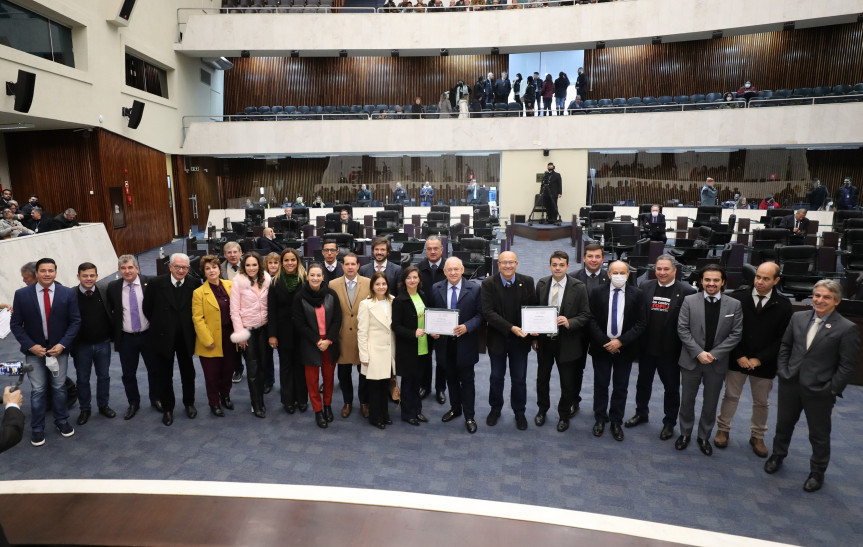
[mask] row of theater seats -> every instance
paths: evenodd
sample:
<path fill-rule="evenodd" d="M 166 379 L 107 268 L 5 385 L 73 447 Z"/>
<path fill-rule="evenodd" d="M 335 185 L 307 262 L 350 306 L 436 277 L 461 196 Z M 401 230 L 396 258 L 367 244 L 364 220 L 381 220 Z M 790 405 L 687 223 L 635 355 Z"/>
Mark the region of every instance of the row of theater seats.
<path fill-rule="evenodd" d="M 288 13 L 286 12 L 296 13 L 300 11 L 325 13 L 330 11 L 333 5 L 333 0 L 222 0 L 222 13 Z"/>

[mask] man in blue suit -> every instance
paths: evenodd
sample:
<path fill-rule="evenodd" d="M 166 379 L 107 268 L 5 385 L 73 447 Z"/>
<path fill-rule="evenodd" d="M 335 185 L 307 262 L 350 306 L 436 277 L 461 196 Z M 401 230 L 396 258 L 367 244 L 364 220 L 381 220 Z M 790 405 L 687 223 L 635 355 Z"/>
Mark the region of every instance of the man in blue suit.
<path fill-rule="evenodd" d="M 457 309 L 459 313 L 459 324 L 454 330 L 452 336 L 443 336 L 433 335 L 438 366 L 444 368 L 450 395 L 451 409 L 442 416 L 442 422 L 448 422 L 464 414 L 467 431 L 472 434 L 477 431 L 477 424 L 475 420 L 475 398 L 474 367 L 479 358 L 477 332 L 483 321 L 479 286 L 463 278 L 464 268 L 462 261 L 457 257 L 451 257 L 444 263 L 444 269 L 447 279 L 434 284 L 432 288 L 433 306 L 438 308 Z"/>
<path fill-rule="evenodd" d="M 72 437 L 74 430 L 68 422 L 67 395 L 65 387 L 69 350 L 80 328 L 81 320 L 75 291 L 56 283 L 56 262 L 50 258 L 43 258 L 36 262 L 37 284 L 20 289 L 15 292 L 11 322 L 11 329 L 25 356 L 26 363 L 34 368 L 28 375 L 31 382 L 32 429 L 31 444 L 38 447 L 46 443 L 44 434 L 47 384 L 51 382 L 54 423 L 64 437 Z"/>

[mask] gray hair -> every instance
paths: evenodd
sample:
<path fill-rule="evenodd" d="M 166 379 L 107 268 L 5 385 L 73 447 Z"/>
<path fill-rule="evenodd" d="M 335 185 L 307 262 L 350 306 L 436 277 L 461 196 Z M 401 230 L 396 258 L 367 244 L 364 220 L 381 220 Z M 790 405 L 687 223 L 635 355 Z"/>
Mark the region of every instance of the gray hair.
<path fill-rule="evenodd" d="M 44 211 L 42 209 L 38 207 L 35 207 L 31 209 L 31 214 L 36 212 L 41 213 Z"/>
<path fill-rule="evenodd" d="M 799 213 L 803 213 L 805 215 L 807 213 L 807 209 L 805 208 L 800 208 L 795 212 Z"/>
<path fill-rule="evenodd" d="M 64 211 L 64 214 L 70 216 L 77 216 L 77 215 L 76 211 L 72 208 L 68 208 L 68 209 Z"/>
<path fill-rule="evenodd" d="M 172 253 L 169 258 L 169 265 L 173 265 L 176 261 L 177 259 L 184 260 L 188 263 L 190 262 L 189 256 L 183 253 Z"/>
<path fill-rule="evenodd" d="M 118 268 L 124 264 L 131 263 L 137 268 L 139 265 L 137 259 L 134 255 L 130 254 L 121 255 L 118 259 Z"/>
<path fill-rule="evenodd" d="M 34 260 L 23 265 L 20 270 L 21 273 L 28 273 L 35 276 L 36 268 L 36 263 Z"/>
<path fill-rule="evenodd" d="M 819 287 L 823 287 L 834 294 L 834 300 L 841 300 L 843 296 L 843 293 L 841 285 L 838 281 L 831 279 L 821 279 L 815 283 L 813 291 Z"/>
<path fill-rule="evenodd" d="M 452 262 L 457 264 L 461 267 L 463 267 L 463 262 L 459 257 L 454 256 L 447 258 L 447 259 L 444 264 L 445 269 L 447 265 Z"/>
<path fill-rule="evenodd" d="M 224 244 L 223 248 L 223 252 L 231 249 L 236 248 L 241 249 L 241 248 L 240 244 L 235 241 L 229 241 Z"/>
<path fill-rule="evenodd" d="M 671 263 L 672 267 L 676 269 L 678 265 L 677 261 L 676 261 L 675 257 L 669 254 L 663 254 L 659 256 L 658 256 L 656 260 L 656 264 L 657 263 L 661 260 L 669 261 Z"/>
<path fill-rule="evenodd" d="M 442 240 L 440 236 L 436 234 L 431 234 L 433 235 L 428 235 L 426 239 L 425 248 L 428 245 L 429 241 L 437 241 L 442 244 Z"/>

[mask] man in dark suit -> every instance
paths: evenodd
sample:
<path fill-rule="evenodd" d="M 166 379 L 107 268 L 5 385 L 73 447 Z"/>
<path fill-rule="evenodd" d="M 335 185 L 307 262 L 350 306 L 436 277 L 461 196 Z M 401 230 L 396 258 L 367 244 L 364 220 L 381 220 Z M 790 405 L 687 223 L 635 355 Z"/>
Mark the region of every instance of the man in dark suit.
<path fill-rule="evenodd" d="M 664 243 L 667 241 L 666 232 L 666 219 L 664 214 L 660 213 L 660 207 L 657 205 L 652 205 L 650 213 L 642 215 L 641 220 L 641 227 L 642 233 L 648 237 L 653 241 L 660 241 Z"/>
<path fill-rule="evenodd" d="M 276 221 L 277 220 L 289 220 L 293 218 L 292 215 L 292 207 L 290 206 L 285 206 L 284 209 L 284 214 L 275 216 Z"/>
<path fill-rule="evenodd" d="M 806 218 L 807 210 L 803 208 L 796 210 L 795 215 L 789 215 L 781 219 L 779 226 L 787 229 L 791 231 L 789 242 L 790 245 L 804 245 L 810 219 Z"/>
<path fill-rule="evenodd" d="M 657 370 L 664 389 L 664 408 L 663 427 L 660 433 L 660 440 L 668 440 L 673 436 L 678 414 L 680 409 L 680 371 L 678 363 L 681 347 L 677 331 L 679 312 L 685 297 L 696 292 L 690 285 L 676 279 L 677 264 L 673 256 L 665 254 L 658 257 L 655 266 L 656 279 L 644 281 L 640 287 L 643 294 L 643 301 L 646 308 L 646 327 L 640 341 L 639 370 L 636 391 L 636 414 L 624 424 L 627 428 L 648 422 L 649 410 L 648 406 L 653 387 L 654 376 Z"/>
<path fill-rule="evenodd" d="M 118 258 L 118 268 L 121 278 L 110 282 L 107 289 L 108 297 L 112 315 L 115 349 L 119 354 L 122 372 L 122 379 L 129 406 L 124 416 L 125 421 L 132 419 L 140 408 L 140 396 L 136 377 L 139 358 L 143 358 L 147 373 L 151 406 L 162 414 L 163 410 L 159 397 L 157 374 L 157 363 L 154 351 L 146 339 L 146 333 L 150 325 L 143 312 L 143 301 L 151 278 L 139 274 L 138 262 L 134 255 L 123 255 Z"/>
<path fill-rule="evenodd" d="M 717 448 L 727 448 L 731 422 L 735 414 L 743 387 L 748 377 L 753 400 L 749 443 L 756 455 L 765 459 L 769 453 L 763 439 L 767 430 L 768 408 L 768 399 L 776 372 L 778 354 L 782 338 L 793 312 L 791 302 L 774 288 L 780 279 L 780 268 L 775 262 L 763 262 L 757 269 L 753 287 L 742 287 L 729 295 L 741 302 L 743 317 L 743 328 L 741 341 L 731 353 L 728 371 L 725 378 L 725 390 L 717 420 L 717 432 L 714 443 Z"/>
<path fill-rule="evenodd" d="M 682 393 L 679 419 L 681 434 L 675 442 L 676 450 L 684 450 L 689 444 L 695 416 L 695 406 L 700 384 L 704 385 L 701 417 L 698 426 L 697 442 L 701 451 L 708 456 L 713 453 L 709 438 L 716 420 L 716 411 L 722 386 L 728 367 L 729 355 L 742 338 L 742 310 L 739 300 L 723 296 L 721 290 L 726 281 L 726 271 L 715 263 L 704 267 L 701 272 L 701 281 L 704 291 L 686 297 L 680 311 L 677 331 L 682 344 L 680 359 Z"/>
<path fill-rule="evenodd" d="M 622 426 L 632 362 L 637 357 L 638 341 L 645 328 L 645 311 L 641 291 L 636 287 L 627 283 L 630 273 L 628 265 L 623 260 L 609 263 L 608 272 L 610 283 L 601 285 L 592 291 L 589 297 L 591 315 L 590 326 L 591 339 L 590 352 L 593 359 L 594 373 L 594 410 L 595 422 L 592 431 L 597 438 L 603 434 L 606 422 L 611 422 L 611 432 L 615 440 L 622 441 L 624 437 Z M 609 384 L 613 386 L 609 405 Z"/>
<path fill-rule="evenodd" d="M 2 422 L 0 426 L 0 453 L 6 451 L 19 443 L 22 440 L 25 421 L 25 416 L 20 408 L 23 403 L 23 398 L 20 390 L 11 393 L 11 386 L 6 386 L 3 395 L 3 403 L 5 410 Z"/>
<path fill-rule="evenodd" d="M 362 202 L 366 205 L 372 200 L 372 196 L 371 192 L 367 188 L 365 184 L 362 184 L 360 189 L 357 195 L 357 201 Z"/>
<path fill-rule="evenodd" d="M 540 279 L 536 286 L 537 301 L 540 306 L 555 306 L 558 310 L 558 332 L 553 335 L 543 334 L 533 341 L 533 348 L 538 352 L 537 386 L 537 398 L 538 412 L 534 420 L 537 426 L 544 425 L 550 405 L 549 387 L 552 368 L 556 360 L 560 379 L 561 395 L 558 406 L 559 420 L 557 426 L 559 433 L 568 430 L 571 410 L 574 404 L 575 376 L 576 362 L 586 350 L 586 346 L 583 342 L 583 333 L 587 331 L 590 315 L 587 290 L 585 284 L 566 273 L 569 266 L 569 255 L 563 251 L 554 251 L 550 258 L 551 275 Z"/>
<path fill-rule="evenodd" d="M 437 283 L 446 279 L 442 257 L 443 252 L 442 241 L 438 235 L 429 235 L 426 240 L 425 247 L 426 256 L 418 265 L 419 273 L 421 282 L 420 289 L 426 307 L 435 307 L 432 287 Z M 445 404 L 446 400 L 445 392 L 447 383 L 446 381 L 447 375 L 440 359 L 438 359 L 435 381 L 435 389 L 436 399 L 439 404 Z M 420 398 L 424 399 L 431 391 L 432 385 L 432 372 L 431 360 L 429 366 L 421 372 L 420 383 Z M 435 340 L 431 339 L 429 346 L 429 352 L 433 350 Z"/>
<path fill-rule="evenodd" d="M 183 392 L 183 402 L 188 418 L 193 419 L 198 415 L 194 405 L 195 393 L 195 372 L 192 354 L 194 350 L 195 332 L 192 317 L 192 296 L 194 291 L 200 284 L 194 282 L 193 278 L 187 276 L 189 269 L 189 257 L 181 253 L 173 253 L 169 260 L 170 273 L 158 277 L 152 280 L 143 300 L 143 311 L 150 323 L 148 339 L 155 351 L 157 361 L 159 393 L 163 410 L 163 425 L 170 426 L 173 422 L 173 413 L 175 402 L 173 387 L 173 366 L 175 353 L 180 372 Z"/>
<path fill-rule="evenodd" d="M 526 401 L 526 378 L 528 355 L 531 348 L 531 338 L 521 327 L 521 307 L 536 304 L 536 298 L 533 277 L 516 273 L 518 263 L 516 253 L 506 250 L 498 257 L 499 275 L 488 276 L 481 284 L 482 313 L 488 324 L 487 344 L 491 368 L 489 399 L 491 410 L 486 420 L 487 426 L 494 426 L 499 419 L 504 401 L 503 392 L 508 358 L 511 384 L 511 406 L 515 414 L 516 425 L 519 430 L 526 430 L 528 425 L 525 417 Z"/>
<path fill-rule="evenodd" d="M 272 252 L 281 253 L 284 247 L 282 244 L 275 240 L 275 233 L 273 229 L 269 227 L 265 227 L 261 237 L 257 238 L 256 244 L 256 248 L 261 250 L 263 256 Z"/>
<path fill-rule="evenodd" d="M 355 238 L 362 238 L 362 228 L 359 222 L 351 219 L 350 214 L 347 209 L 340 209 L 340 223 L 337 232 L 350 234 Z"/>
<path fill-rule="evenodd" d="M 35 233 L 44 233 L 57 230 L 58 226 L 55 224 L 54 219 L 49 216 L 44 215 L 42 209 L 38 207 L 31 209 L 30 217 L 23 224 Z"/>
<path fill-rule="evenodd" d="M 338 261 L 338 244 L 332 239 L 328 239 L 323 242 L 322 248 L 322 252 L 324 259 L 323 268 L 324 266 L 324 286 L 328 286 L 329 282 L 344 275 L 343 267 Z"/>
<path fill-rule="evenodd" d="M 451 409 L 442 416 L 442 422 L 448 422 L 464 414 L 466 430 L 471 434 L 476 433 L 474 368 L 479 358 L 478 345 L 478 330 L 484 324 L 481 307 L 480 286 L 463 278 L 464 268 L 462 261 L 456 257 L 450 257 L 444 265 L 445 279 L 434 284 L 429 291 L 433 296 L 432 307 L 452 309 L 459 309 L 459 323 L 451 336 L 431 335 L 435 342 L 438 371 L 444 368 L 449 389 Z"/>
<path fill-rule="evenodd" d="M 74 209 L 70 208 L 55 216 L 53 220 L 56 229 L 66 229 L 79 225 L 77 218 L 77 213 Z"/>
<path fill-rule="evenodd" d="M 555 165 L 550 161 L 547 165 L 547 170 L 543 177 L 543 181 L 542 185 L 544 206 L 545 206 L 547 223 L 552 223 L 559 224 L 560 220 L 557 203 L 559 198 L 562 197 L 562 179 L 560 174 L 555 171 Z"/>
<path fill-rule="evenodd" d="M 74 430 L 68 422 L 67 395 L 65 387 L 69 350 L 82 324 L 74 291 L 55 282 L 56 274 L 56 262 L 50 258 L 42 258 L 36 262 L 37 283 L 17 290 L 14 295 L 12 316 L 10 325 L 11 331 L 19 343 L 27 365 L 34 369 L 28 374 L 31 384 L 32 429 L 31 442 L 32 446 L 42 446 L 45 442 L 46 391 L 50 382 L 52 396 L 54 423 L 63 437 L 74 436 Z"/>
<path fill-rule="evenodd" d="M 583 257 L 583 267 L 574 273 L 573 277 L 585 284 L 588 296 L 596 287 L 610 282 L 607 273 L 602 267 L 604 260 L 604 253 L 601 245 L 594 243 L 585 246 Z M 590 333 L 588 328 L 581 330 L 583 354 L 576 359 L 574 369 L 573 404 L 569 415 L 570 419 L 576 414 L 580 407 L 581 398 L 580 393 L 583 383 L 583 376 L 590 344 Z"/>
<path fill-rule="evenodd" d="M 398 284 L 402 270 L 401 266 L 388 261 L 388 257 L 391 250 L 391 243 L 386 237 L 377 237 L 372 244 L 372 251 L 374 260 L 360 268 L 359 274 L 365 277 L 370 278 L 375 271 L 384 271 L 388 282 L 390 294 L 394 296 L 398 293 Z"/>
<path fill-rule="evenodd" d="M 75 365 L 80 414 L 77 420 L 77 425 L 85 425 L 91 416 L 91 399 L 90 378 L 91 370 L 95 368 L 97 380 L 97 405 L 99 413 L 108 418 L 115 418 L 116 412 L 109 406 L 111 343 L 113 330 L 110 307 L 106 292 L 97 286 L 98 275 L 96 266 L 88 261 L 78 265 L 78 275 L 79 285 L 75 292 L 81 317 L 82 325 L 71 349 L 71 354 Z"/>
<path fill-rule="evenodd" d="M 857 187 L 852 185 L 850 177 L 845 177 L 842 185 L 840 185 L 834 195 L 834 203 L 837 210 L 851 210 L 856 208 L 859 194 L 859 191 Z M 21 213 L 24 213 L 23 208 Z"/>
<path fill-rule="evenodd" d="M 818 211 L 822 209 L 826 203 L 829 195 L 827 187 L 821 184 L 820 179 L 813 177 L 811 189 L 806 194 L 806 199 L 809 204 L 811 210 Z"/>
<path fill-rule="evenodd" d="M 824 279 L 816 282 L 811 301 L 815 312 L 803 311 L 794 314 L 784 334 L 778 356 L 777 374 L 779 378 L 777 424 L 773 444 L 773 453 L 764 465 L 765 472 L 772 474 L 779 470 L 787 453 L 794 429 L 802 411 L 806 414 L 812 451 L 810 462 L 810 473 L 804 484 L 804 491 L 812 492 L 821 488 L 830 457 L 831 416 L 833 407 L 849 381 L 857 365 L 860 346 L 858 327 L 834 310 L 842 298 L 841 286 L 837 281 Z"/>

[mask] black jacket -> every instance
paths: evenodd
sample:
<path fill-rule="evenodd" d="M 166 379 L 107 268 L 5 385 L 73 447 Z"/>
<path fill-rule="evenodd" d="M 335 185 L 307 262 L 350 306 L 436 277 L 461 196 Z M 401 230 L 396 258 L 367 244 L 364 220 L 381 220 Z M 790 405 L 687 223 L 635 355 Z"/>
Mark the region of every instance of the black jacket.
<path fill-rule="evenodd" d="M 570 80 L 566 76 L 562 76 L 557 78 L 554 82 L 555 92 L 555 96 L 559 98 L 565 98 L 567 93 L 567 89 L 570 84 Z"/>
<path fill-rule="evenodd" d="M 531 337 L 517 338 L 511 331 L 512 326 L 521 326 L 521 306 L 537 305 L 536 295 L 533 277 L 516 273 L 511 287 L 504 288 L 500 275 L 489 276 L 481 283 L 481 299 L 483 316 L 488 324 L 487 335 L 487 346 L 489 353 L 504 353 L 506 349 L 506 343 L 508 339 L 516 339 L 522 344 L 525 351 L 530 351 Z"/>
<path fill-rule="evenodd" d="M 559 351 L 560 361 L 574 361 L 583 355 L 587 349 L 583 334 L 587 331 L 590 318 L 590 311 L 587 290 L 585 284 L 568 274 L 564 291 L 559 300 L 559 314 L 567 318 L 569 322 L 569 328 L 559 326 L 558 333 L 560 347 Z M 543 306 L 547 305 L 553 280 L 550 275 L 539 280 L 536 285 L 537 305 Z M 550 338 L 546 335 L 540 335 L 538 342 L 538 357 L 542 359 Z"/>
<path fill-rule="evenodd" d="M 115 351 L 120 352 L 122 344 L 123 311 L 122 300 L 122 292 L 125 281 L 121 278 L 109 282 L 107 286 L 107 293 L 109 305 L 111 312 L 115 346 Z M 149 276 L 139 274 L 138 278 L 140 282 L 144 298 L 149 290 L 149 285 L 152 280 Z M 191 321 L 191 308 L 188 316 Z M 194 350 L 194 345 L 191 349 Z"/>
<path fill-rule="evenodd" d="M 617 338 L 622 344 L 620 351 L 624 358 L 632 360 L 638 356 L 638 342 L 646 326 L 645 307 L 641 290 L 631 285 L 626 285 L 623 318 L 620 334 Z M 610 283 L 601 285 L 592 291 L 589 298 L 591 314 L 590 329 L 591 340 L 590 351 L 591 356 L 610 355 L 603 346 L 610 341 L 606 331 L 609 314 L 609 299 L 611 287 Z"/>
<path fill-rule="evenodd" d="M 303 298 L 303 291 L 300 287 L 295 294 L 292 312 L 292 318 L 295 328 L 295 349 L 299 365 L 306 366 L 322 366 L 321 352 L 316 345 L 320 338 L 315 308 Z M 332 364 L 337 364 L 339 355 L 339 333 L 341 326 L 341 310 L 337 294 L 327 287 L 322 287 L 320 291 L 325 291 L 323 305 L 325 313 L 326 339 L 333 342 L 327 350 Z"/>
<path fill-rule="evenodd" d="M 173 284 L 173 276 L 169 273 L 157 277 L 151 281 L 143 299 L 142 310 L 150 323 L 150 327 L 148 331 L 148 339 L 156 356 L 162 359 L 173 359 L 173 353 L 177 334 L 183 337 L 186 348 L 190 357 L 194 351 L 196 335 L 192 318 L 192 296 L 195 289 L 199 287 L 200 283 L 190 276 L 186 276 L 182 285 L 178 290 Z"/>
<path fill-rule="evenodd" d="M 436 283 L 445 280 L 446 276 L 444 270 L 445 259 L 441 258 L 440 265 L 434 273 L 427 258 L 424 258 L 418 265 L 420 280 L 421 281 L 420 290 L 423 296 L 423 300 L 427 306 L 431 307 L 433 301 L 432 286 Z"/>
<path fill-rule="evenodd" d="M 415 333 L 418 328 L 418 318 L 415 305 L 406 291 L 402 291 L 392 302 L 392 330 L 395 336 L 395 346 L 396 368 L 397 375 L 402 376 L 406 375 L 415 376 L 419 375 L 418 346 L 418 340 Z M 422 298 L 424 295 L 419 293 Z"/>
<path fill-rule="evenodd" d="M 774 289 L 770 299 L 765 302 L 760 313 L 756 311 L 755 301 L 752 296 L 753 288 L 747 286 L 734 291 L 729 295 L 741 302 L 743 313 L 743 329 L 741 341 L 730 353 L 729 369 L 759 378 L 772 378 L 776 377 L 778 355 L 783 335 L 790 321 L 793 311 L 791 301 Z M 736 361 L 742 356 L 759 359 L 761 365 L 753 370 L 743 369 Z"/>

